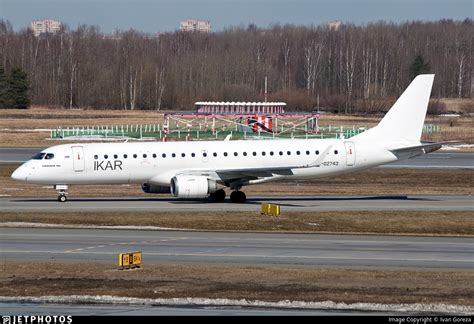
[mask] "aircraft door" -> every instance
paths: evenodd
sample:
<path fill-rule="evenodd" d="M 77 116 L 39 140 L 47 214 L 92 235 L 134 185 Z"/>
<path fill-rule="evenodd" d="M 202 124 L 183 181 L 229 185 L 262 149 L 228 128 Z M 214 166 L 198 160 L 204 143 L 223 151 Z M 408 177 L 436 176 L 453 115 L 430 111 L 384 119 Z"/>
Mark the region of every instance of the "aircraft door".
<path fill-rule="evenodd" d="M 80 172 L 84 171 L 85 167 L 85 158 L 83 148 L 82 146 L 73 146 L 72 148 L 73 162 L 73 168 L 75 172 Z"/>
<path fill-rule="evenodd" d="M 354 166 L 356 161 L 356 157 L 355 150 L 354 142 L 350 141 L 346 141 L 345 143 L 344 141 L 345 146 L 346 156 L 346 165 L 349 166 Z"/>

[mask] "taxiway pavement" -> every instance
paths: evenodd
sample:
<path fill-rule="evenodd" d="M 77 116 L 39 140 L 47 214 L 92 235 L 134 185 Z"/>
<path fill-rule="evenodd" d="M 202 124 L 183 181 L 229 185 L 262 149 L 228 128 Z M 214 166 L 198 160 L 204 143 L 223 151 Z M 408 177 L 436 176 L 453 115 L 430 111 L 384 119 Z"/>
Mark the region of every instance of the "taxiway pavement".
<path fill-rule="evenodd" d="M 64 304 L 24 303 L 12 301 L 10 302 L 0 302 L 0 308 L 4 315 L 38 316 L 39 314 L 63 316 L 66 314 L 73 316 L 182 316 L 346 316 L 350 315 L 367 316 L 381 315 L 385 316 L 397 314 L 405 316 L 411 312 L 378 312 L 362 310 L 358 311 L 350 310 L 350 311 L 326 309 L 280 309 L 249 307 L 230 307 L 202 306 L 179 306 L 175 307 L 169 306 L 126 305 L 118 305 L 108 304 L 102 305 Z"/>
<path fill-rule="evenodd" d="M 88 198 L 72 196 L 66 203 L 59 203 L 56 199 L 56 195 L 50 197 L 30 198 L 0 197 L 0 212 L 138 212 L 217 212 L 224 211 L 247 212 L 260 212 L 261 203 L 272 203 L 280 205 L 282 212 L 288 211 L 301 212 L 346 211 L 468 211 L 474 211 L 474 196 L 434 196 L 428 195 L 406 196 L 402 195 L 398 196 L 293 196 L 280 197 L 276 196 L 248 197 L 246 204 L 234 204 L 228 199 L 223 203 L 211 203 L 205 200 L 181 200 L 171 197 L 100 197 Z"/>
<path fill-rule="evenodd" d="M 10 228 L 0 227 L 1 243 L 0 257 L 5 263 L 9 260 L 71 262 L 110 262 L 112 268 L 116 266 L 118 253 L 139 251 L 143 253 L 144 266 L 149 262 L 170 262 L 217 263 L 231 265 L 300 266 L 392 268 L 415 269 L 474 271 L 474 238 L 428 237 L 357 235 L 285 234 L 164 231 L 81 229 Z"/>

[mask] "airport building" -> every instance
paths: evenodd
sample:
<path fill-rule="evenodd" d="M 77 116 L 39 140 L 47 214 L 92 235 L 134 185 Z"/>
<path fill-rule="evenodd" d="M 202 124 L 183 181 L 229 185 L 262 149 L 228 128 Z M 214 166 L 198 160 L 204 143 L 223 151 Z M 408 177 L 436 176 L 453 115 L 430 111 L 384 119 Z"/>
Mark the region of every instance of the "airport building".
<path fill-rule="evenodd" d="M 180 22 L 180 31 L 191 32 L 199 32 L 210 33 L 211 31 L 211 26 L 209 21 L 196 20 L 192 19 L 189 19 L 184 21 Z"/>
<path fill-rule="evenodd" d="M 246 115 L 265 114 L 281 114 L 285 113 L 284 107 L 287 105 L 283 102 L 196 102 L 195 105 L 197 114 L 242 114 Z"/>
<path fill-rule="evenodd" d="M 42 34 L 50 33 L 53 34 L 57 32 L 61 29 L 61 22 L 56 20 L 50 19 L 46 19 L 44 20 L 36 20 L 31 22 L 31 29 L 33 30 L 34 36 L 38 37 Z"/>
<path fill-rule="evenodd" d="M 337 20 L 338 21 L 333 21 L 328 23 L 327 25 L 329 29 L 335 31 L 339 31 L 342 26 L 343 25 L 341 21 Z"/>
<path fill-rule="evenodd" d="M 289 113 L 285 112 L 286 102 L 223 102 L 201 101 L 195 103 L 195 112 L 172 112 L 164 113 L 165 125 L 168 125 L 167 129 L 167 133 L 171 131 L 170 125 L 175 124 L 175 130 L 183 129 L 190 133 L 193 128 L 199 128 L 200 134 L 204 134 L 208 132 L 217 135 L 217 133 L 226 134 L 233 131 L 233 135 L 238 137 L 240 132 L 246 139 L 247 134 L 258 133 L 259 135 L 268 134 L 271 136 L 277 136 L 281 133 L 290 134 L 297 132 L 304 132 L 304 134 L 317 133 L 319 127 L 317 121 L 319 114 L 315 113 L 297 113 L 293 112 Z"/>

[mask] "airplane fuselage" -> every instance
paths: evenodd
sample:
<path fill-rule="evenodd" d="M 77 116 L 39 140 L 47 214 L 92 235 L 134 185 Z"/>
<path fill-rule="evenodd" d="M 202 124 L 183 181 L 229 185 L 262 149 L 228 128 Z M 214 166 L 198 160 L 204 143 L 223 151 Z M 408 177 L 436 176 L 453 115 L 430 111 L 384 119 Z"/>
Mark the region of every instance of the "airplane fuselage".
<path fill-rule="evenodd" d="M 91 143 L 67 144 L 54 146 L 43 151 L 46 155 L 41 159 L 32 159 L 25 163 L 16 171 L 15 178 L 32 183 L 55 185 L 60 184 L 119 184 L 151 182 L 158 185 L 169 186 L 172 177 L 180 173 L 191 173 L 195 170 L 228 170 L 247 168 L 276 168 L 290 166 L 309 165 L 319 158 L 323 161 L 315 167 L 295 168 L 285 173 L 274 172 L 272 177 L 259 182 L 284 179 L 302 180 L 345 173 L 368 168 L 398 160 L 395 156 L 382 147 L 360 143 L 349 139 L 331 140 L 312 139 L 308 140 L 284 140 L 228 141 L 111 143 Z M 51 157 L 46 159 L 48 153 Z M 320 156 L 325 153 L 325 158 Z"/>

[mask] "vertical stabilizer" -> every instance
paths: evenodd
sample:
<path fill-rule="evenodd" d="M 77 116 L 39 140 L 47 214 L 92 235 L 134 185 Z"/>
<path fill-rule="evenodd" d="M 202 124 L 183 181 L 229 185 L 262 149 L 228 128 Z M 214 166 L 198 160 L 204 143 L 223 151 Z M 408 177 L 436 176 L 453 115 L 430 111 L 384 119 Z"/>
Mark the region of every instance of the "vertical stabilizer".
<path fill-rule="evenodd" d="M 420 75 L 415 78 L 376 127 L 355 137 L 359 139 L 375 139 L 392 142 L 396 141 L 403 142 L 418 142 L 420 141 L 425 118 L 434 78 L 434 74 L 428 74 L 426 75 Z"/>

